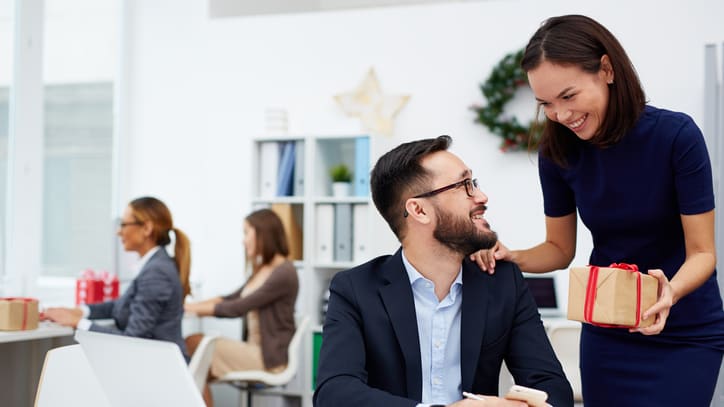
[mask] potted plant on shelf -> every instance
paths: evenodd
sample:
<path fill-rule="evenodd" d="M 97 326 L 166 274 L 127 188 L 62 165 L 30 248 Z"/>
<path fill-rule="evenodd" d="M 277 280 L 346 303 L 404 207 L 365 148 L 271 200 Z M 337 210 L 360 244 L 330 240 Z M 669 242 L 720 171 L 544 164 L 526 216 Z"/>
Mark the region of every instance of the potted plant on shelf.
<path fill-rule="evenodd" d="M 351 183 L 352 175 L 347 165 L 341 163 L 331 167 L 329 171 L 330 171 L 330 176 L 332 180 L 332 188 L 333 196 L 339 197 L 342 196 L 348 196 L 350 192 Z"/>

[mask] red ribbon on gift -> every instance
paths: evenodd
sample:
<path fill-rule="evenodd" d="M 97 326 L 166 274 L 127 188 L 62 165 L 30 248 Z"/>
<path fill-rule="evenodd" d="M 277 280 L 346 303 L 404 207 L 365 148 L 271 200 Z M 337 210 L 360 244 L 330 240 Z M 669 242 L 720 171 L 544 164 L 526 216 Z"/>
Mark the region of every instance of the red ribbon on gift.
<path fill-rule="evenodd" d="M 22 301 L 24 306 L 23 307 L 23 315 L 22 330 L 26 329 L 27 322 L 28 308 L 28 303 L 33 301 L 37 301 L 36 299 L 28 297 L 2 297 L 0 300 L 9 301 Z"/>
<path fill-rule="evenodd" d="M 606 324 L 597 323 L 593 321 L 593 314 L 597 292 L 597 283 L 599 266 L 590 266 L 584 309 L 584 318 L 586 322 L 599 327 L 618 328 L 635 328 L 639 326 L 640 322 L 641 300 L 641 286 L 642 288 L 641 275 L 637 265 L 625 263 L 613 263 L 608 267 L 626 270 L 636 274 L 636 311 L 635 324 L 631 326 Z"/>

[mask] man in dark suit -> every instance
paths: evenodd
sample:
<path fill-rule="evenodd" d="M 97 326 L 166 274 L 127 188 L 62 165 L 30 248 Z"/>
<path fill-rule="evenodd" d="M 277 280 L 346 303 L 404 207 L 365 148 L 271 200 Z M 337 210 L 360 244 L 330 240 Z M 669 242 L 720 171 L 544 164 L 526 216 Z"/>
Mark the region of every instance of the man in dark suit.
<path fill-rule="evenodd" d="M 380 158 L 372 171 L 371 186 L 374 203 L 403 246 L 393 256 L 382 256 L 355 268 L 336 274 L 331 283 L 314 402 L 316 407 L 367 406 L 518 406 L 526 404 L 496 397 L 501 366 L 503 360 L 518 384 L 546 391 L 549 403 L 555 407 L 572 406 L 572 390 L 549 343 L 534 301 L 517 266 L 512 263 L 498 263 L 495 275 L 484 273 L 466 257 L 479 248 L 493 246 L 498 238 L 483 217 L 488 199 L 478 188 L 470 169 L 455 155 L 447 151 L 452 140 L 446 136 L 402 144 Z M 484 401 L 462 398 L 462 391 L 478 394 Z"/>

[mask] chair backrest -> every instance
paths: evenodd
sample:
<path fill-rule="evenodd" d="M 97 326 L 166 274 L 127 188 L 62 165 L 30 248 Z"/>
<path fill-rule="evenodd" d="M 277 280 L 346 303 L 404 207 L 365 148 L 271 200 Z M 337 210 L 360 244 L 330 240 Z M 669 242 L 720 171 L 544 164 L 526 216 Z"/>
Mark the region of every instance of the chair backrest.
<path fill-rule="evenodd" d="M 289 383 L 296 373 L 298 369 L 300 361 L 300 349 L 301 343 L 309 323 L 309 316 L 303 316 L 298 323 L 294 334 L 287 349 L 288 355 L 288 362 L 286 367 L 283 371 L 276 373 L 272 373 L 261 370 L 254 370 L 230 372 L 217 380 L 223 382 L 259 382 L 271 386 L 280 386 Z"/>
<path fill-rule="evenodd" d="M 205 404 L 192 377 L 185 360 L 178 346 L 171 342 L 77 330 L 74 338 L 79 342 L 96 377 L 112 406 L 152 406 L 203 407 Z"/>
<path fill-rule="evenodd" d="M 76 344 L 52 349 L 47 352 L 38 385 L 35 401 L 35 407 L 62 407 L 66 406 L 87 407 L 107 407 L 111 406 L 90 366 L 80 345 Z"/>
<path fill-rule="evenodd" d="M 195 383 L 200 392 L 202 392 L 205 385 L 212 360 L 215 347 L 216 335 L 205 335 L 200 342 L 195 351 L 189 363 L 189 370 L 193 377 Z"/>
<path fill-rule="evenodd" d="M 552 346 L 572 387 L 575 401 L 582 401 L 581 379 L 580 376 L 579 364 L 580 354 L 579 347 L 581 328 L 581 323 L 570 321 L 560 321 L 549 326 L 547 332 Z"/>
<path fill-rule="evenodd" d="M 288 346 L 288 363 L 285 372 L 289 371 L 289 376 L 286 382 L 288 382 L 296 373 L 298 369 L 300 358 L 300 348 L 303 337 L 309 323 L 309 316 L 302 317 L 297 325 L 295 332 Z"/>

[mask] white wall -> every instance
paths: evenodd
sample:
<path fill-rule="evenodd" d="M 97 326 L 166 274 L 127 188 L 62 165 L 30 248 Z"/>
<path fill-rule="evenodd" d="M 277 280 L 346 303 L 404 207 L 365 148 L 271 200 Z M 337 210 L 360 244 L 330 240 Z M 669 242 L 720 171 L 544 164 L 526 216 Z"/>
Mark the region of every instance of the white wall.
<path fill-rule="evenodd" d="M 242 269 L 241 221 L 250 208 L 250 138 L 264 134 L 264 108 L 277 105 L 288 109 L 291 133 L 318 134 L 361 132 L 359 121 L 344 115 L 331 98 L 334 94 L 355 88 L 370 66 L 375 68 L 385 92 L 411 94 L 411 100 L 397 118 L 394 138 L 379 140 L 378 154 L 403 141 L 446 134 L 454 137 L 453 149 L 471 166 L 490 198 L 488 218 L 503 242 L 516 249 L 537 243 L 544 237 L 542 205 L 534 156 L 499 152 L 499 138 L 474 122 L 468 105 L 485 103 L 478 87 L 502 56 L 523 46 L 542 20 L 551 15 L 582 13 L 596 18 L 618 36 L 638 69 L 652 104 L 689 113 L 700 123 L 703 118 L 703 44 L 724 41 L 724 3 L 701 0 L 677 1 L 646 0 L 638 1 L 502 0 L 239 18 L 208 19 L 204 0 L 131 0 L 127 2 L 128 95 L 127 152 L 122 180 L 122 202 L 141 194 L 156 194 L 169 204 L 179 227 L 187 230 L 193 242 L 193 279 L 205 280 L 204 296 L 225 292 L 239 283 Z M 586 264 L 591 245 L 586 231 L 582 230 L 575 264 Z"/>

